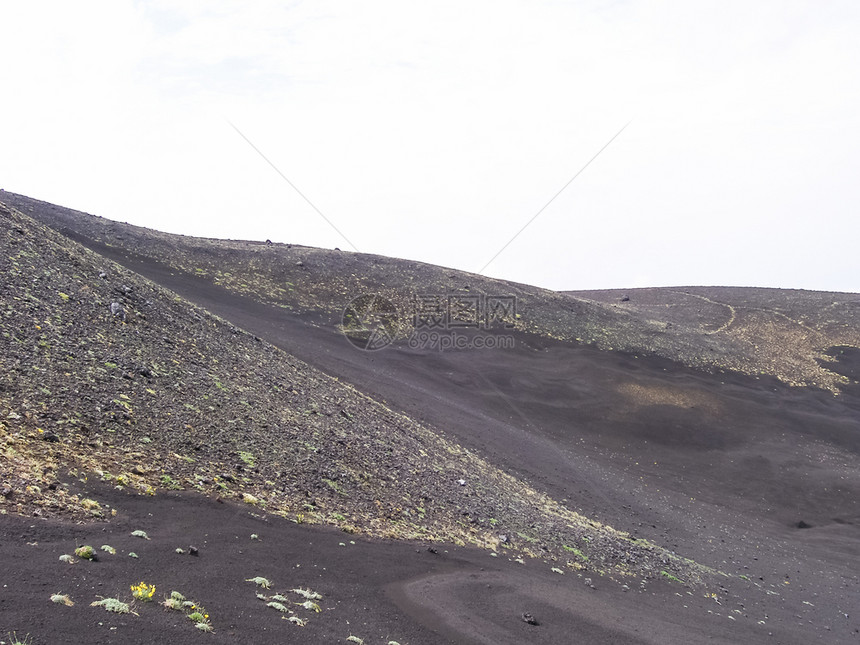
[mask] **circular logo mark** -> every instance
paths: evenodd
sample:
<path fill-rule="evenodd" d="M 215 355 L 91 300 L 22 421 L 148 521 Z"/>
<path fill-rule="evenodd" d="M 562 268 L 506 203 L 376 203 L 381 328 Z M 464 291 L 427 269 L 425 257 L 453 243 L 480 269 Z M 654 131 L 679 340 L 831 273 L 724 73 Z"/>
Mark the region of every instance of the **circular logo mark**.
<path fill-rule="evenodd" d="M 357 348 L 366 351 L 373 351 L 381 349 L 392 343 L 395 339 L 399 322 L 399 315 L 397 309 L 390 301 L 383 297 L 375 294 L 366 294 L 356 298 L 349 303 L 343 312 L 342 321 L 342 330 L 347 339 Z"/>

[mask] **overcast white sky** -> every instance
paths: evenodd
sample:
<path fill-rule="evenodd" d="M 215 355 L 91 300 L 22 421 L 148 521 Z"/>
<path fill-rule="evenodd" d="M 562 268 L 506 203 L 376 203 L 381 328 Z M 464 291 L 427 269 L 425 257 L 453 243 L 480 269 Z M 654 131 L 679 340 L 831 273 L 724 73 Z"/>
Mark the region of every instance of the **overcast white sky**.
<path fill-rule="evenodd" d="M 4 2 L 0 7 L 0 187 L 121 221 L 192 235 L 280 241 L 348 250 L 347 243 L 230 127 L 233 122 L 360 250 L 478 271 L 630 120 L 630 126 L 484 271 L 488 275 L 559 289 L 713 284 L 860 291 L 860 2 L 763 0 L 663 2 L 623 1 L 294 2 L 185 0 L 64 2 Z"/>

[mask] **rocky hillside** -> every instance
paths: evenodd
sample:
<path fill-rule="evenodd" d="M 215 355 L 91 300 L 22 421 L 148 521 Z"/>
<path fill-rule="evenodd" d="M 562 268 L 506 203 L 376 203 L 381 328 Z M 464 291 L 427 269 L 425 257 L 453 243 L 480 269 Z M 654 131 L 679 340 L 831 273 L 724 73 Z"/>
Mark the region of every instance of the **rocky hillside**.
<path fill-rule="evenodd" d="M 448 541 L 501 551 L 507 549 L 560 562 L 558 566 L 657 576 L 664 570 L 688 582 L 700 578 L 702 569 L 650 544 L 586 519 L 445 437 L 328 376 L 6 206 L 0 206 L 0 269 L 5 277 L 0 289 L 0 478 L 5 483 L 0 498 L 1 513 L 72 516 L 79 519 L 106 517 L 111 513 L 95 499 L 80 499 L 68 486 L 69 477 L 97 478 L 143 495 L 158 495 L 164 489 L 184 489 L 231 499 L 302 522 L 334 524 L 346 531 L 384 537 Z M 282 252 L 304 253 L 306 269 L 313 270 L 314 251 L 282 248 Z M 257 273 L 247 273 L 248 289 L 267 289 L 252 282 Z"/>
<path fill-rule="evenodd" d="M 143 254 L 174 270 L 203 278 L 234 292 L 296 312 L 324 314 L 327 320 L 338 317 L 353 297 L 366 293 L 380 293 L 406 312 L 415 294 L 516 295 L 519 315 L 517 329 L 542 337 L 593 344 L 601 349 L 653 354 L 708 372 L 728 370 L 745 374 L 774 376 L 787 384 L 819 388 L 838 393 L 857 380 L 831 368 L 832 356 L 845 348 L 860 348 L 860 295 L 763 289 L 733 290 L 731 296 L 717 289 L 687 288 L 614 292 L 555 292 L 435 266 L 371 255 L 282 244 L 190 238 L 123 224 L 6 192 L 0 194 L 0 200 L 106 254 Z"/>

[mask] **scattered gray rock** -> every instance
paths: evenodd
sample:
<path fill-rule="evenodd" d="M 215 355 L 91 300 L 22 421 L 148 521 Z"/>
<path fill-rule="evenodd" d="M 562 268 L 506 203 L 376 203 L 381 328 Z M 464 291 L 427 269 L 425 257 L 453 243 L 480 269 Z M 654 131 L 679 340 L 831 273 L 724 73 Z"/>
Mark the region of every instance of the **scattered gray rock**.
<path fill-rule="evenodd" d="M 539 625 L 539 622 L 534 618 L 532 614 L 526 612 L 522 614 L 522 620 L 528 624 L 535 626 Z"/>
<path fill-rule="evenodd" d="M 120 303 L 116 302 L 112 302 L 110 305 L 110 310 L 112 315 L 119 318 L 124 321 L 126 320 L 126 315 L 125 311 L 123 307 Z"/>

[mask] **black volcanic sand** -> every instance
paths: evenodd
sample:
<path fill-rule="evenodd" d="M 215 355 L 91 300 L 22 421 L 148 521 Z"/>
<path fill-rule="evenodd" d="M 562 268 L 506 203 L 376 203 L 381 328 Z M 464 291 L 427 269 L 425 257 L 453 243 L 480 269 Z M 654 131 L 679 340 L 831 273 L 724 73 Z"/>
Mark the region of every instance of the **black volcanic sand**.
<path fill-rule="evenodd" d="M 0 517 L 4 564 L 0 628 L 33 634 L 35 642 L 99 642 L 121 637 L 127 642 L 234 641 L 243 635 L 252 642 L 341 642 L 352 633 L 370 643 L 524 643 L 860 643 L 860 398 L 855 387 L 837 397 L 822 391 L 787 387 L 774 379 L 699 372 L 659 358 L 610 352 L 518 334 L 515 350 L 416 351 L 400 345 L 372 353 L 358 351 L 334 330 L 334 321 L 314 315 L 296 315 L 227 292 L 211 282 L 79 237 L 79 241 L 310 363 L 434 427 L 587 516 L 652 541 L 727 574 L 702 590 L 663 580 L 641 592 L 638 579 L 628 581 L 629 590 L 588 572 L 559 576 L 537 560 L 519 564 L 477 550 L 439 547 L 434 555 L 423 545 L 363 541 L 342 533 L 249 516 L 248 511 L 194 496 L 117 497 L 118 517 L 107 525 L 65 526 L 50 521 Z M 143 606 L 140 617 L 115 617 L 97 609 L 51 605 L 47 595 L 58 590 L 87 605 L 96 594 L 120 592 L 141 579 L 198 599 L 209 609 L 216 632 L 203 635 L 160 608 Z M 302 628 L 289 624 L 253 596 L 252 575 L 272 578 L 278 590 L 306 585 L 324 594 L 323 611 Z M 115 545 L 122 553 L 69 567 L 56 559 L 87 540 Z M 856 370 L 855 353 L 832 354 L 845 373 Z M 202 543 L 199 559 L 175 554 L 175 547 Z M 147 543 L 127 536 L 134 527 L 146 530 L 154 539 Z M 520 618 L 529 611 L 540 624 L 532 627 Z M 123 554 L 133 548 L 142 556 L 135 562 Z M 32 605 L 42 595 L 45 606 Z"/>
<path fill-rule="evenodd" d="M 661 581 L 640 594 L 594 576 L 591 585 L 569 573 L 563 578 L 538 561 L 517 564 L 476 549 L 361 540 L 335 530 L 299 525 L 283 519 L 251 514 L 248 508 L 184 493 L 160 494 L 156 497 L 128 495 L 102 486 L 79 486 L 75 487 L 96 495 L 119 514 L 111 522 L 80 526 L 6 515 L 0 523 L 0 550 L 4 564 L 0 610 L 4 629 L 30 635 L 35 643 L 226 643 L 343 642 L 352 634 L 369 643 L 433 644 L 438 643 L 607 643 L 758 642 L 774 631 L 774 643 L 801 642 L 781 629 L 748 621 L 728 622 L 721 606 L 697 593 L 688 595 L 675 584 Z M 304 600 L 288 590 L 299 587 L 322 593 L 320 614 L 292 605 L 293 614 L 307 620 L 306 627 L 295 626 L 254 595 L 282 593 L 297 602 Z M 205 606 L 215 632 L 199 633 L 188 619 L 157 604 L 173 589 Z M 158 587 L 153 603 L 132 602 L 132 614 L 118 615 L 88 604 L 104 596 L 131 602 L 130 585 L 142 581 Z M 86 543 L 98 551 L 98 560 L 65 564 L 57 558 Z M 68 594 L 76 606 L 53 605 L 49 599 L 53 593 Z M 246 580 L 260 575 L 273 583 L 267 591 Z M 104 543 L 117 549 L 114 556 L 99 550 Z M 145 530 L 150 540 L 130 535 L 134 530 Z M 523 622 L 523 613 L 531 614 L 539 625 Z M 186 553 L 191 545 L 199 549 L 196 557 Z"/>

